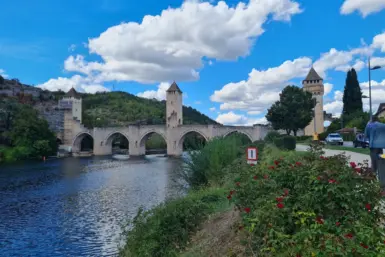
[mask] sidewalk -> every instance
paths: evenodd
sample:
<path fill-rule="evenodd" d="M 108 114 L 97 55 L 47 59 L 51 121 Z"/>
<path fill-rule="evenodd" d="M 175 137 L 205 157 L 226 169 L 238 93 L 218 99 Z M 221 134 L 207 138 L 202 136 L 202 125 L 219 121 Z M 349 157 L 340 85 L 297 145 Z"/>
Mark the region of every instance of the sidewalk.
<path fill-rule="evenodd" d="M 363 154 L 347 151 L 333 150 L 327 149 L 323 149 L 325 152 L 325 156 L 330 156 L 339 155 L 337 154 L 345 153 L 346 156 L 350 158 L 350 161 L 353 161 L 357 163 L 363 163 L 365 159 L 369 161 L 369 166 L 371 166 L 371 162 L 370 157 L 371 156 Z M 306 150 L 310 147 L 306 145 L 297 144 L 296 146 L 296 150 L 299 151 L 308 151 Z"/>

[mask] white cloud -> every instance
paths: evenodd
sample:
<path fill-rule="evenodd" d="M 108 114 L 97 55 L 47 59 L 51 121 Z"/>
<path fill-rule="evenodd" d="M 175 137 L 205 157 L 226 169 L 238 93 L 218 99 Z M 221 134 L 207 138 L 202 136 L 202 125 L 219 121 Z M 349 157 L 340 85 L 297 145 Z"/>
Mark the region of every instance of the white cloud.
<path fill-rule="evenodd" d="M 231 111 L 227 113 L 219 114 L 216 120 L 218 122 L 225 125 L 244 126 L 251 126 L 255 124 L 267 124 L 267 121 L 265 117 L 257 118 L 250 118 L 244 115 L 238 115 Z"/>
<path fill-rule="evenodd" d="M 151 90 L 145 91 L 141 93 L 138 93 L 137 96 L 150 99 L 165 100 L 166 98 L 166 91 L 170 86 L 170 84 L 166 82 L 163 82 L 158 85 L 158 90 Z"/>
<path fill-rule="evenodd" d="M 258 115 L 262 113 L 262 111 L 248 111 L 247 114 L 250 115 Z"/>
<path fill-rule="evenodd" d="M 223 110 L 232 110 L 239 109 L 254 113 L 260 112 L 260 113 L 267 109 L 271 104 L 279 99 L 279 94 L 283 87 L 291 83 L 289 81 L 295 78 L 303 78 L 309 71 L 311 63 L 311 59 L 306 57 L 302 57 L 292 61 L 287 61 L 276 67 L 265 70 L 258 70 L 254 69 L 249 73 L 249 77 L 247 81 L 241 81 L 237 83 L 230 83 L 226 85 L 221 89 L 214 92 L 210 99 L 215 102 L 222 102 L 220 109 Z"/>
<path fill-rule="evenodd" d="M 381 50 L 383 52 L 385 52 L 385 31 L 384 33 L 377 35 L 373 38 L 372 48 L 373 46 L 373 48 L 377 48 Z"/>
<path fill-rule="evenodd" d="M 333 88 L 333 84 L 328 83 L 324 83 L 324 96 L 326 96 L 331 92 Z"/>
<path fill-rule="evenodd" d="M 0 69 L 0 75 L 4 78 L 8 78 L 8 76 L 5 71 L 6 70 Z"/>
<path fill-rule="evenodd" d="M 355 11 L 359 11 L 364 18 L 370 14 L 378 12 L 385 8 L 385 0 L 345 0 L 340 10 L 341 14 L 350 14 L 354 12 Z"/>
<path fill-rule="evenodd" d="M 76 47 L 76 45 L 75 44 L 71 44 L 68 49 L 69 52 L 71 52 L 75 51 Z"/>
<path fill-rule="evenodd" d="M 69 91 L 72 87 L 74 88 L 79 92 L 94 93 L 98 92 L 111 91 L 107 88 L 106 88 L 100 84 L 96 83 L 91 79 L 89 78 L 85 78 L 79 75 L 74 75 L 74 76 L 70 78 L 66 78 L 60 77 L 57 79 L 51 79 L 43 84 L 37 85 L 37 87 L 48 90 L 52 91 L 56 91 L 61 90 L 65 92 Z"/>
<path fill-rule="evenodd" d="M 97 81 L 108 81 L 112 80 L 125 81 L 135 81 L 143 83 L 150 83 L 174 80 L 180 81 L 187 80 L 195 80 L 199 78 L 199 71 L 203 65 L 203 58 L 222 60 L 235 60 L 239 57 L 248 55 L 255 39 L 264 33 L 263 25 L 270 19 L 274 21 L 289 21 L 293 15 L 298 14 L 302 11 L 297 2 L 290 0 L 251 0 L 246 4 L 241 2 L 234 7 L 230 7 L 223 1 L 213 4 L 197 1 L 185 1 L 180 8 L 169 8 L 157 16 L 145 15 L 141 23 L 132 22 L 124 23 L 109 28 L 98 37 L 90 39 L 88 45 L 90 53 L 99 55 L 104 62 L 87 62 L 82 56 L 70 57 L 66 60 L 68 70 L 87 74 L 91 72 L 98 73 Z"/>
<path fill-rule="evenodd" d="M 213 112 L 217 109 L 215 107 L 213 107 L 209 108 L 209 110 Z"/>
<path fill-rule="evenodd" d="M 200 101 L 195 101 L 194 103 L 195 105 L 199 105 L 203 103 Z"/>
<path fill-rule="evenodd" d="M 340 71 L 347 72 L 351 69 L 353 68 L 358 72 L 362 70 L 366 65 L 366 63 L 361 60 L 357 59 L 359 60 L 356 60 L 354 65 L 343 65 L 336 67 L 336 69 L 334 70 Z"/>
<path fill-rule="evenodd" d="M 378 66 L 382 66 L 380 67 L 385 68 L 385 57 L 373 57 L 375 58 L 371 58 L 370 63 L 371 63 L 371 67 Z"/>

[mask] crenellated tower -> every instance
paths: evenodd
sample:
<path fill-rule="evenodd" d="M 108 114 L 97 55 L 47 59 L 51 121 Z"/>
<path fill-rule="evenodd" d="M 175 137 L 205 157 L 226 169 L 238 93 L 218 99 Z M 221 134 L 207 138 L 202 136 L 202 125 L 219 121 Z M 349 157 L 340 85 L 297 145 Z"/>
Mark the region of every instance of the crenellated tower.
<path fill-rule="evenodd" d="M 312 67 L 309 72 L 306 78 L 302 82 L 304 90 L 313 94 L 313 99 L 316 99 L 315 116 L 309 125 L 305 129 L 304 133 L 309 136 L 314 135 L 315 131 L 318 134 L 324 132 L 324 120 L 323 103 L 324 89 L 323 78 L 320 77 L 313 67 Z M 316 131 L 314 130 L 316 125 Z M 316 123 L 314 127 L 314 122 Z"/>

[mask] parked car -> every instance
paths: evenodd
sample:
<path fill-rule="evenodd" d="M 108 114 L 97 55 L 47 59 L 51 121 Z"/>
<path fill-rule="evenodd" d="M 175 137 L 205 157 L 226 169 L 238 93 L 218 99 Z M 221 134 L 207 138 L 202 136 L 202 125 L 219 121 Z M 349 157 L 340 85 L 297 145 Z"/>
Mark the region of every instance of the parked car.
<path fill-rule="evenodd" d="M 326 140 L 326 144 L 332 144 L 339 145 L 343 145 L 343 139 L 340 134 L 336 133 L 331 133 L 326 137 L 325 142 Z"/>
<path fill-rule="evenodd" d="M 360 147 L 365 148 L 369 147 L 369 141 L 365 136 L 363 133 L 358 133 L 356 136 L 354 142 L 353 140 L 353 145 L 355 148 Z"/>

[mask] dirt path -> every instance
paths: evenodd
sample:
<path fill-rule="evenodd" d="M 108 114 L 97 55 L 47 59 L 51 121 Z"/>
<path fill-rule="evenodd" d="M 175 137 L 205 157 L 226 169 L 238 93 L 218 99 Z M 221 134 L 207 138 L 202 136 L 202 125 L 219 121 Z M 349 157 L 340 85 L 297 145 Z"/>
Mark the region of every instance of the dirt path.
<path fill-rule="evenodd" d="M 325 153 L 325 156 L 333 156 L 338 154 L 345 153 L 345 155 L 349 157 L 351 161 L 353 161 L 357 163 L 362 163 L 366 160 L 370 161 L 369 162 L 369 165 L 371 165 L 371 163 L 370 156 L 368 155 L 347 151 L 333 150 L 328 149 L 324 149 Z M 308 147 L 307 145 L 302 145 L 298 144 L 296 147 L 296 150 L 299 151 L 307 151 Z"/>

